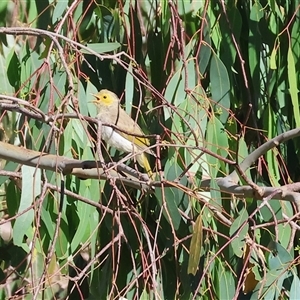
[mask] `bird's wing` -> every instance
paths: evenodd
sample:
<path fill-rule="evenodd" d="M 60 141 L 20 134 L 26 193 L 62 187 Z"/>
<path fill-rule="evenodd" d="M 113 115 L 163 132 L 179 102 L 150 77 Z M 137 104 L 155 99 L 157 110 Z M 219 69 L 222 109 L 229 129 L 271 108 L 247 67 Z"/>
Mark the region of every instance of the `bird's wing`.
<path fill-rule="evenodd" d="M 130 135 L 124 132 L 120 131 L 118 131 L 119 134 L 125 138 L 132 142 L 139 148 L 142 150 L 146 148 L 151 145 L 148 138 L 135 136 L 136 135 L 142 136 L 144 134 L 138 124 L 122 109 L 119 110 L 119 115 L 117 125 L 118 128 L 123 129 L 127 132 L 132 132 L 133 134 L 134 135 Z M 153 154 L 151 150 L 148 151 L 148 153 Z"/>

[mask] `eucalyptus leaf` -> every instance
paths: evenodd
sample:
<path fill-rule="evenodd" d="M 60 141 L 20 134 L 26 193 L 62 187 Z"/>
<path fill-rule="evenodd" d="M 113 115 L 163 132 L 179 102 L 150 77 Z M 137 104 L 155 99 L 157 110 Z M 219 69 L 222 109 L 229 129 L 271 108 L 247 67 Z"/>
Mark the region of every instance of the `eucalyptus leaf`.
<path fill-rule="evenodd" d="M 41 193 L 41 170 L 37 168 L 31 167 L 24 165 L 22 168 L 22 192 L 18 212 L 22 214 L 17 218 L 13 227 L 13 240 L 15 245 L 22 246 L 24 241 L 23 240 L 25 235 L 30 235 L 30 228 L 33 232 L 33 228 L 34 212 L 33 207 L 31 208 L 35 201 L 37 196 Z"/>
<path fill-rule="evenodd" d="M 116 42 L 113 42 L 109 43 L 99 43 L 87 44 L 87 47 L 93 51 L 99 54 L 105 53 L 108 52 L 114 51 L 121 47 L 121 44 Z M 81 52 L 87 54 L 91 54 L 88 50 L 84 49 L 81 49 Z"/>

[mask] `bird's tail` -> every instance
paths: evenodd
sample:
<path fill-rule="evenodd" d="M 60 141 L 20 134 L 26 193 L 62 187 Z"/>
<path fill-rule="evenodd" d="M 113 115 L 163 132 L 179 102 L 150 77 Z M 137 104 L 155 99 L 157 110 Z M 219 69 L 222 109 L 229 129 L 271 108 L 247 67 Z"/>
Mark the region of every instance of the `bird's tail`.
<path fill-rule="evenodd" d="M 150 166 L 149 161 L 146 154 L 145 153 L 141 153 L 143 154 L 137 156 L 137 160 L 140 165 L 140 166 L 144 168 L 148 175 L 151 180 L 154 180 L 154 175 Z"/>

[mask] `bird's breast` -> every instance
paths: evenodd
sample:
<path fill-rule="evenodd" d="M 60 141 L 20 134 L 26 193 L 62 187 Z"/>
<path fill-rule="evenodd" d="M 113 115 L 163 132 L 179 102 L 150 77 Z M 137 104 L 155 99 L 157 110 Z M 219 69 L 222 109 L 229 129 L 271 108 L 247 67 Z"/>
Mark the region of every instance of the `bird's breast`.
<path fill-rule="evenodd" d="M 133 143 L 128 140 L 121 135 L 112 128 L 108 126 L 102 126 L 102 138 L 108 145 L 117 149 L 120 151 L 127 152 L 131 152 L 136 151 L 135 147 L 134 147 Z"/>

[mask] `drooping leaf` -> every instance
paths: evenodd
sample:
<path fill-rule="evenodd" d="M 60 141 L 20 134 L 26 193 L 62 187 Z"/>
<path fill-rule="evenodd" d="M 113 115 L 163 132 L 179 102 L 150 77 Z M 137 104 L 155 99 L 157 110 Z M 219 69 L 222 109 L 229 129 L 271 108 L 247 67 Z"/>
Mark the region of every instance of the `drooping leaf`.
<path fill-rule="evenodd" d="M 292 49 L 289 46 L 287 56 L 287 61 L 288 65 L 287 67 L 288 71 L 289 89 L 289 90 L 291 97 L 293 108 L 293 112 L 297 128 L 298 127 L 300 127 L 300 115 L 298 99 L 298 95 L 299 91 L 297 87 L 297 78 L 295 65 L 295 61 L 293 55 Z"/>
<path fill-rule="evenodd" d="M 11 52 L 10 61 L 7 70 L 7 75 L 10 85 L 16 89 L 18 89 L 20 85 L 20 77 L 21 65 L 18 57 L 14 51 Z"/>
<path fill-rule="evenodd" d="M 211 92 L 214 105 L 214 110 L 215 108 L 216 113 L 220 115 L 220 119 L 222 123 L 225 123 L 229 114 L 230 102 L 230 84 L 228 74 L 226 68 L 220 59 L 214 54 L 211 58 L 210 71 Z"/>
<path fill-rule="evenodd" d="M 199 214 L 196 220 L 193 230 L 193 232 L 190 245 L 190 252 L 188 268 L 188 273 L 195 275 L 198 269 L 199 264 L 201 255 L 202 243 L 203 239 L 202 222 L 202 216 L 203 215 Z"/>
<path fill-rule="evenodd" d="M 25 235 L 30 236 L 32 235 L 28 231 L 32 224 L 34 217 L 34 212 L 33 208 L 30 208 L 32 204 L 34 204 L 36 197 L 40 194 L 41 190 L 41 173 L 40 169 L 31 167 L 24 165 L 22 168 L 22 191 L 19 209 L 18 208 L 18 212 L 23 214 L 17 218 L 13 228 L 13 240 L 15 245 L 20 246 L 24 245 L 23 239 Z M 27 211 L 24 213 L 25 209 Z"/>
<path fill-rule="evenodd" d="M 246 235 L 248 234 L 249 226 L 248 221 L 247 223 L 248 218 L 248 214 L 246 210 L 244 209 L 243 208 L 241 212 L 240 210 L 239 216 L 235 219 L 230 228 L 230 235 L 232 239 L 231 245 L 234 252 L 238 257 L 242 257 L 243 253 L 244 253 L 244 249 L 246 245 Z M 242 228 L 240 227 L 243 226 Z"/>

